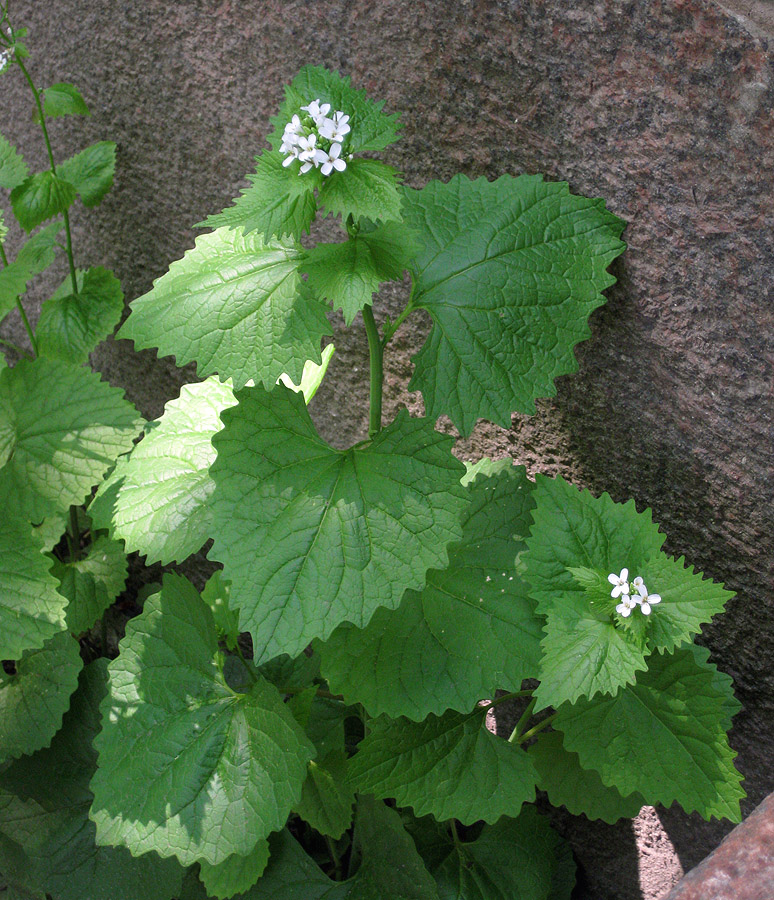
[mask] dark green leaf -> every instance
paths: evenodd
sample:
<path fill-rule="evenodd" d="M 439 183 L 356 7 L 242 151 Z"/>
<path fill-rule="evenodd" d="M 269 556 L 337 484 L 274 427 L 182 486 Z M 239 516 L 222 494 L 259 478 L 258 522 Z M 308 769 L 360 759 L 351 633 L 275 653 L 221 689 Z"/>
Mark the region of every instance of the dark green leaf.
<path fill-rule="evenodd" d="M 49 117 L 54 118 L 69 115 L 79 115 L 90 116 L 88 107 L 80 93 L 74 85 L 64 82 L 59 82 L 49 87 L 44 90 L 44 114 Z"/>
<path fill-rule="evenodd" d="M 637 791 L 648 803 L 668 806 L 675 800 L 688 812 L 698 811 L 705 819 L 715 816 L 740 821 L 739 800 L 746 795 L 740 786 L 741 776 L 732 765 L 735 754 L 728 745 L 725 730 L 728 719 L 728 684 L 717 678 L 716 668 L 707 663 L 708 652 L 702 648 L 682 647 L 670 655 L 655 653 L 649 657 L 647 672 L 638 673 L 636 684 L 612 697 L 604 696 L 589 700 L 581 697 L 574 705 L 564 704 L 558 712 L 555 727 L 563 732 L 565 748 L 578 754 L 581 766 L 598 771 L 603 782 L 618 789 L 623 796 Z"/>
<path fill-rule="evenodd" d="M 102 141 L 86 148 L 74 156 L 58 165 L 57 169 L 60 178 L 72 185 L 87 208 L 96 207 L 110 190 L 113 184 L 116 156 L 116 144 L 111 141 Z"/>
<path fill-rule="evenodd" d="M 249 854 L 241 856 L 231 855 L 215 867 L 203 860 L 200 866 L 200 879 L 206 888 L 208 896 L 224 900 L 246 891 L 255 884 L 267 865 L 269 857 L 269 845 L 267 840 L 260 840 Z"/>
<path fill-rule="evenodd" d="M 49 171 L 31 175 L 12 190 L 10 197 L 14 214 L 24 230 L 31 231 L 46 220 L 63 212 L 73 203 L 77 195 L 74 187 Z"/>
<path fill-rule="evenodd" d="M 16 259 L 0 271 L 0 322 L 15 305 L 16 298 L 25 292 L 29 281 L 36 275 L 42 272 L 54 261 L 57 236 L 63 225 L 58 222 L 47 226 L 28 239 L 18 252 Z"/>
<path fill-rule="evenodd" d="M 263 662 L 283 652 L 297 656 L 315 636 L 325 639 L 342 620 L 364 627 L 378 606 L 396 607 L 405 589 L 423 587 L 427 568 L 447 565 L 446 544 L 462 537 L 458 517 L 470 500 L 459 483 L 462 466 L 449 452 L 451 439 L 436 432 L 425 420 L 412 419 L 405 410 L 370 442 L 341 452 L 326 444 L 317 434 L 302 397 L 278 385 L 271 393 L 258 386 L 237 393 L 238 405 L 223 412 L 224 429 L 212 439 L 218 456 L 210 472 L 216 486 L 212 499 L 214 546 L 209 556 L 222 562 L 232 586 L 231 602 L 240 612 L 240 629 L 251 632 L 256 661 Z"/>
<path fill-rule="evenodd" d="M 28 650 L 16 664 L 15 675 L 8 675 L 0 668 L 0 762 L 47 747 L 61 725 L 63 716 L 70 704 L 70 697 L 77 687 L 79 672 L 82 666 L 78 644 L 68 632 L 62 631 L 55 635 L 40 649 Z"/>
<path fill-rule="evenodd" d="M 417 231 L 424 246 L 415 263 L 414 307 L 428 310 L 435 324 L 426 343 L 414 359 L 416 370 L 408 388 L 422 391 L 428 415 L 434 419 L 445 412 L 464 435 L 470 433 L 479 417 L 509 427 L 512 412 L 534 413 L 534 399 L 555 394 L 554 378 L 577 369 L 572 347 L 589 336 L 588 315 L 605 300 L 601 292 L 616 280 L 606 269 L 625 247 L 619 238 L 624 223 L 606 210 L 602 201 L 573 196 L 565 183 L 544 183 L 541 176 L 502 176 L 494 182 L 457 175 L 448 183 L 432 182 L 420 191 L 403 190 L 405 223 Z"/>
<path fill-rule="evenodd" d="M 386 714 L 420 720 L 430 713 L 440 714 L 447 709 L 469 711 L 479 699 L 494 697 L 496 689 L 519 690 L 523 679 L 538 676 L 542 622 L 516 568 L 531 523 L 532 485 L 523 468 L 506 461 L 506 467 L 490 465 L 491 477 L 479 476 L 467 490 L 472 501 L 462 518 L 463 540 L 450 549 L 447 569 L 428 571 L 426 587 L 419 594 L 408 590 L 396 611 L 379 609 L 363 630 L 344 625 L 337 629 L 325 644 L 318 645 L 323 672 L 334 690 L 351 702 L 361 702 L 372 715 Z"/>
<path fill-rule="evenodd" d="M 39 353 L 50 358 L 79 363 L 86 362 L 91 351 L 112 332 L 121 317 L 124 295 L 119 281 L 111 271 L 100 267 L 77 273 L 77 293 L 73 294 L 71 277 L 67 277 L 51 298 L 43 303 L 36 333 Z"/>
<path fill-rule="evenodd" d="M 370 721 L 367 735 L 359 745 L 357 754 L 349 761 L 348 778 L 357 790 L 383 798 L 393 798 L 399 806 L 411 806 L 418 816 L 432 814 L 439 820 L 454 818 L 467 825 L 482 820 L 493 823 L 503 815 L 517 816 L 523 803 L 534 800 L 537 774 L 530 759 L 522 748 L 494 735 L 485 727 L 486 707 L 480 707 L 466 715 L 451 711 L 440 717 L 430 715 L 424 722 L 416 723 L 404 718 L 393 720 L 383 718 Z"/>
<path fill-rule="evenodd" d="M 28 168 L 23 158 L 16 148 L 0 133 L 0 187 L 10 191 L 23 182 L 28 177 Z"/>
<path fill-rule="evenodd" d="M 332 751 L 322 759 L 309 761 L 308 774 L 303 786 L 301 799 L 294 810 L 317 831 L 336 840 L 340 839 L 352 821 L 352 812 L 355 799 L 354 789 L 346 783 L 347 759 L 345 752 L 341 749 Z"/>

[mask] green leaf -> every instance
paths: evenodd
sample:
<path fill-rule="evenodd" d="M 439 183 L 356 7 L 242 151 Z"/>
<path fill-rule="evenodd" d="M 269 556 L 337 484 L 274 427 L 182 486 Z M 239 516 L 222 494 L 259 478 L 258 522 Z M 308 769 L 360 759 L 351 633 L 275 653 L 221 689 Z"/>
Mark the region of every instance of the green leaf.
<path fill-rule="evenodd" d="M 550 479 L 540 475 L 536 478 L 534 524 L 523 561 L 525 577 L 538 604 L 538 611 L 547 616 L 541 683 L 536 693 L 540 708 L 603 692 L 613 694 L 622 686 L 633 682 L 637 671 L 646 668 L 644 649 L 630 623 L 642 615 L 637 609 L 629 622 L 615 615 L 616 600 L 611 598 L 607 575 L 628 566 L 634 572 L 645 561 L 658 553 L 665 538 L 652 521 L 650 510 L 638 514 L 633 501 L 616 505 L 606 493 L 597 499 L 588 491 L 580 491 L 560 477 Z M 602 587 L 587 589 L 579 576 L 570 571 L 579 567 L 588 569 Z"/>
<path fill-rule="evenodd" d="M 265 869 L 269 859 L 269 845 L 267 840 L 260 840 L 249 854 L 243 855 L 231 855 L 215 867 L 203 860 L 200 867 L 200 878 L 207 891 L 208 895 L 223 900 L 227 900 L 237 894 L 241 894 L 253 886 Z"/>
<path fill-rule="evenodd" d="M 23 854 L 23 868 L 9 873 L 9 841 L 0 842 L 0 867 L 25 889 L 53 895 L 58 900 L 166 900 L 179 893 L 183 871 L 174 861 L 162 860 L 153 853 L 136 860 L 125 849 L 96 847 L 95 828 L 87 816 L 92 798 L 87 786 L 96 762 L 91 742 L 99 727 L 98 705 L 105 692 L 105 659 L 84 668 L 61 729 L 54 738 L 50 748 L 16 761 L 0 774 L 0 837 L 9 838 Z"/>
<path fill-rule="evenodd" d="M 50 561 L 43 556 L 39 542 L 33 535 L 28 523 L 7 513 L 0 518 L 0 659 L 18 660 L 25 651 L 41 648 L 48 641 L 65 628 L 65 613 L 66 599 L 57 592 L 57 582 L 49 573 Z M 4 503 L 2 509 L 9 510 L 13 507 Z M 14 370 L 4 370 L 1 375 Z"/>
<path fill-rule="evenodd" d="M 319 194 L 319 202 L 326 214 L 341 215 L 344 220 L 350 215 L 356 220 L 362 217 L 375 221 L 401 221 L 401 198 L 398 188 L 398 173 L 394 168 L 377 160 L 356 158 L 348 162 L 346 170 L 341 173 L 334 173 L 325 180 Z"/>
<path fill-rule="evenodd" d="M 70 704 L 70 697 L 77 687 L 79 672 L 82 666 L 78 643 L 65 631 L 55 634 L 41 649 L 28 650 L 16 664 L 16 673 L 8 676 L 0 667 L 0 762 L 47 747 L 61 725 L 63 716 Z"/>
<path fill-rule="evenodd" d="M 119 280 L 109 269 L 99 267 L 77 272 L 77 294 L 72 293 L 72 282 L 69 276 L 60 286 L 51 298 L 43 303 L 36 331 L 39 354 L 51 358 L 80 363 L 86 362 L 91 351 L 112 332 L 121 317 L 124 297 Z"/>
<path fill-rule="evenodd" d="M 223 427 L 218 415 L 236 402 L 231 386 L 214 376 L 202 382 L 182 386 L 179 398 L 166 403 L 164 414 L 156 420 L 130 455 L 120 458 L 110 476 L 100 487 L 89 511 L 99 526 L 110 529 L 112 535 L 123 540 L 129 552 L 137 551 L 147 556 L 147 563 L 181 561 L 200 549 L 211 533 L 210 497 L 214 488 L 208 469 L 216 457 L 211 438 Z"/>
<path fill-rule="evenodd" d="M 56 238 L 63 224 L 58 222 L 49 225 L 28 239 L 18 252 L 16 259 L 0 271 L 0 321 L 15 307 L 16 298 L 25 292 L 29 281 L 36 275 L 42 272 L 54 261 L 55 255 Z"/>
<path fill-rule="evenodd" d="M 238 405 L 223 414 L 225 428 L 212 440 L 218 456 L 210 472 L 216 485 L 212 500 L 214 546 L 209 556 L 225 564 L 225 576 L 232 582 L 232 605 L 240 610 L 240 628 L 251 632 L 256 662 L 262 662 L 284 652 L 296 656 L 315 637 L 325 638 L 344 620 L 364 627 L 378 606 L 396 607 L 405 589 L 423 587 L 427 568 L 447 565 L 446 544 L 462 537 L 458 517 L 470 500 L 459 484 L 461 465 L 449 452 L 451 439 L 436 433 L 426 420 L 412 419 L 405 410 L 371 441 L 340 452 L 328 445 L 318 436 L 301 397 L 279 385 L 270 393 L 258 386 L 238 393 Z"/>
<path fill-rule="evenodd" d="M 350 130 L 344 148 L 347 153 L 356 153 L 382 150 L 398 139 L 397 131 L 401 127 L 397 114 L 387 115 L 383 113 L 384 101 L 376 102 L 368 98 L 365 90 L 357 90 L 351 86 L 351 79 L 319 66 L 304 66 L 285 90 L 285 99 L 277 115 L 271 119 L 275 129 L 267 139 L 275 150 L 279 150 L 285 126 L 295 114 L 303 115 L 301 108 L 316 99 L 323 103 L 330 103 L 333 111 L 340 110 L 350 116 Z"/>
<path fill-rule="evenodd" d="M 524 469 L 506 461 L 506 466 L 490 467 L 491 477 L 479 476 L 467 490 L 472 502 L 462 516 L 463 539 L 450 549 L 447 569 L 429 571 L 423 592 L 407 591 L 396 611 L 378 610 L 363 630 L 344 625 L 338 628 L 325 643 L 317 646 L 322 658 L 322 670 L 332 689 L 350 702 L 361 702 L 371 715 L 406 716 L 417 721 L 450 708 L 468 712 L 479 699 L 494 697 L 496 689 L 519 690 L 523 679 L 538 675 L 542 622 L 516 568 L 531 523 L 532 487 Z"/>
<path fill-rule="evenodd" d="M 729 748 L 725 732 L 727 717 L 727 700 L 714 666 L 707 664 L 708 652 L 702 648 L 682 647 L 670 655 L 655 653 L 650 657 L 648 671 L 638 674 L 636 684 L 612 697 L 578 700 L 574 705 L 564 704 L 559 711 L 553 725 L 564 733 L 564 747 L 578 754 L 581 766 L 598 771 L 603 782 L 618 789 L 623 796 L 637 791 L 650 804 L 660 803 L 667 807 L 675 800 L 689 813 L 697 810 L 706 820 L 714 816 L 740 821 L 739 800 L 746 795 L 740 786 L 741 776 L 732 764 L 736 753 Z"/>
<path fill-rule="evenodd" d="M 246 176 L 251 185 L 242 190 L 240 196 L 234 200 L 234 205 L 217 214 L 209 216 L 199 227 L 242 229 L 245 235 L 257 231 L 267 242 L 276 237 L 290 236 L 297 239 L 307 231 L 316 214 L 317 206 L 314 192 L 320 185 L 321 175 L 314 169 L 301 178 L 292 167 L 287 168 L 282 165 L 284 155 L 276 152 L 265 151 L 256 158 L 257 164 L 256 172 Z"/>
<path fill-rule="evenodd" d="M 56 560 L 51 570 L 52 574 L 59 582 L 59 592 L 69 600 L 66 612 L 67 629 L 73 634 L 79 635 L 91 628 L 124 589 L 128 571 L 126 555 L 122 545 L 103 535 L 97 538 L 89 548 L 85 557 L 74 562 L 63 562 Z"/>
<path fill-rule="evenodd" d="M 438 820 L 454 818 L 467 825 L 481 819 L 492 824 L 503 815 L 516 816 L 524 803 L 534 800 L 537 775 L 531 760 L 523 749 L 496 736 L 485 728 L 486 707 L 477 707 L 471 714 L 449 712 L 439 718 L 431 714 L 424 722 L 416 723 L 404 718 L 393 720 L 382 718 L 370 721 L 368 732 L 349 764 L 349 781 L 360 791 L 382 798 L 393 798 L 399 806 L 411 806 L 419 817 L 430 813 Z"/>
<path fill-rule="evenodd" d="M 435 884 L 417 852 L 413 841 L 404 828 L 397 812 L 370 797 L 360 797 L 357 806 L 353 856 L 361 860 L 359 870 L 345 882 L 335 882 L 328 878 L 287 831 L 269 837 L 270 859 L 266 871 L 244 900 L 356 900 L 439 900 Z"/>
<path fill-rule="evenodd" d="M 235 694 L 225 682 L 218 661 L 217 636 L 212 615 L 191 584 L 179 576 L 166 575 L 161 592 L 147 599 L 142 614 L 129 622 L 119 657 L 110 664 L 110 693 L 101 706 L 103 728 L 95 742 L 100 764 L 90 786 L 95 798 L 91 814 L 101 844 L 125 845 L 135 856 L 153 850 L 163 857 L 176 855 L 184 866 L 202 859 L 215 866 L 233 854 L 248 855 L 257 842 L 284 825 L 290 810 L 300 797 L 307 762 L 315 753 L 273 686 L 261 679 L 245 694 Z"/>
<path fill-rule="evenodd" d="M 449 183 L 432 182 L 420 191 L 406 189 L 403 193 L 405 223 L 417 231 L 425 247 L 416 259 L 413 307 L 427 310 L 435 323 L 429 338 L 414 359 L 416 369 L 408 389 L 421 391 L 430 418 L 447 413 L 463 435 L 469 435 L 479 417 L 509 428 L 512 412 L 534 413 L 534 398 L 555 395 L 554 378 L 578 369 L 572 347 L 589 337 L 588 315 L 605 301 L 601 292 L 616 281 L 606 269 L 625 247 L 619 239 L 624 223 L 605 209 L 602 201 L 573 196 L 565 183 L 544 183 L 541 176 L 502 176 L 494 182 L 457 175 Z"/>
<path fill-rule="evenodd" d="M 214 622 L 219 635 L 225 638 L 228 648 L 233 651 L 237 646 L 237 640 L 239 635 L 238 616 L 229 606 L 230 584 L 223 578 L 221 570 L 217 570 L 207 581 L 201 595 L 203 600 L 212 612 Z"/>
<path fill-rule="evenodd" d="M 66 181 L 59 178 L 50 171 L 45 171 L 30 176 L 12 190 L 10 198 L 14 214 L 22 228 L 29 232 L 48 219 L 67 210 L 77 196 L 75 188 Z"/>
<path fill-rule="evenodd" d="M 320 675 L 320 660 L 317 654 L 310 656 L 302 653 L 295 658 L 283 654 L 266 662 L 258 668 L 259 673 L 277 687 L 281 693 L 294 693 L 311 686 Z"/>
<path fill-rule="evenodd" d="M 625 798 L 613 787 L 605 785 L 596 771 L 582 767 L 577 754 L 567 751 L 563 746 L 562 734 L 555 731 L 541 734 L 533 745 L 527 751 L 538 773 L 538 788 L 546 792 L 553 807 L 563 806 L 574 815 L 584 814 L 590 819 L 600 819 L 612 825 L 621 817 L 634 818 L 646 802 L 639 794 L 633 793 Z"/>
<path fill-rule="evenodd" d="M 66 363 L 41 357 L 33 362 L 22 360 L 13 368 L 0 371 L 0 506 L 12 507 L 29 520 L 37 522 L 50 515 L 82 503 L 92 488 L 113 464 L 116 457 L 130 448 L 142 422 L 121 390 L 102 382 L 96 373 Z"/>
<path fill-rule="evenodd" d="M 437 882 L 440 900 L 569 900 L 574 881 L 575 866 L 568 846 L 533 807 L 525 807 L 517 819 L 504 818 L 494 825 L 485 825 L 475 841 L 454 844 L 443 826 L 425 820 L 413 828 L 418 846 Z"/>
<path fill-rule="evenodd" d="M 279 377 L 278 382 L 293 390 L 302 394 L 307 405 L 312 400 L 323 381 L 335 349 L 333 343 L 329 343 L 322 351 L 320 365 L 308 359 L 304 365 L 301 381 L 296 385 L 285 372 Z"/>
<path fill-rule="evenodd" d="M 294 809 L 305 821 L 322 834 L 338 840 L 350 826 L 355 798 L 354 790 L 346 784 L 347 758 L 343 750 L 333 751 L 320 761 L 312 760 L 308 765 L 308 774 L 303 786 L 301 799 Z"/>
<path fill-rule="evenodd" d="M 101 141 L 86 148 L 74 156 L 58 165 L 58 176 L 74 187 L 86 208 L 96 207 L 113 186 L 116 157 L 116 144 L 111 141 Z"/>
<path fill-rule="evenodd" d="M 330 331 L 323 304 L 307 295 L 299 276 L 299 265 L 304 253 L 293 241 L 265 243 L 260 236 L 224 229 L 197 238 L 195 247 L 170 266 L 169 272 L 156 281 L 152 290 L 132 304 L 132 313 L 117 336 L 134 340 L 138 348 L 158 347 L 161 355 L 175 354 L 179 366 L 195 360 L 200 376 L 218 373 L 222 379 L 232 378 L 236 390 L 252 379 L 262 382 L 269 390 L 283 373 L 298 383 L 307 359 L 320 363 L 320 339 Z"/>
<path fill-rule="evenodd" d="M 23 158 L 16 148 L 0 133 L 0 187 L 10 191 L 23 182 L 28 177 L 28 168 Z"/>
<path fill-rule="evenodd" d="M 315 295 L 332 303 L 334 309 L 341 308 L 347 325 L 351 324 L 358 312 L 366 305 L 371 305 L 373 293 L 377 292 L 381 283 L 401 279 L 404 271 L 419 248 L 411 232 L 400 223 L 388 222 L 370 232 L 359 233 L 343 243 L 319 244 L 309 250 L 300 271 L 308 275 L 309 287 Z"/>
<path fill-rule="evenodd" d="M 50 118 L 54 118 L 69 115 L 78 115 L 89 116 L 90 114 L 87 104 L 75 86 L 65 82 L 60 82 L 44 89 L 44 114 Z"/>

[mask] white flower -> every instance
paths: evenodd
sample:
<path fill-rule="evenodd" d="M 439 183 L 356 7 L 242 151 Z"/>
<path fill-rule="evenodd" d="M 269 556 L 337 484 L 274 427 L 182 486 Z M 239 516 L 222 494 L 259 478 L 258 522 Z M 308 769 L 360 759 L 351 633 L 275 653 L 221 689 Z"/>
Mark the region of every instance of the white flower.
<path fill-rule="evenodd" d="M 624 618 L 628 617 L 630 615 L 636 604 L 636 599 L 634 599 L 627 594 L 623 594 L 621 597 L 621 601 L 616 607 L 616 612 Z"/>
<path fill-rule="evenodd" d="M 661 602 L 661 596 L 657 594 L 649 594 L 647 588 L 640 578 L 638 579 L 641 583 L 637 585 L 637 595 L 633 598 L 635 603 L 639 604 L 643 615 L 650 615 L 652 606 Z"/>
<path fill-rule="evenodd" d="M 319 125 L 320 120 L 324 119 L 331 108 L 330 104 L 324 104 L 320 105 L 320 100 L 317 98 L 306 106 L 300 108 L 305 111 L 308 111 L 312 118 Z"/>
<path fill-rule="evenodd" d="M 334 168 L 338 171 L 344 171 L 346 167 L 346 163 L 340 156 L 342 147 L 339 143 L 334 143 L 329 152 L 318 149 L 315 156 L 316 164 L 321 165 L 321 173 L 325 176 L 329 175 Z"/>
<path fill-rule="evenodd" d="M 320 135 L 330 141 L 340 143 L 351 130 L 348 124 L 349 116 L 340 111 L 336 111 L 332 118 L 324 118 L 317 123 Z"/>
<path fill-rule="evenodd" d="M 616 598 L 622 595 L 628 595 L 630 592 L 628 581 L 628 568 L 623 568 L 618 576 L 613 573 L 608 575 L 608 581 L 614 586 L 611 592 L 611 597 Z"/>
<path fill-rule="evenodd" d="M 9 65 L 13 57 L 14 51 L 13 47 L 6 50 L 0 51 L 0 73 Z"/>

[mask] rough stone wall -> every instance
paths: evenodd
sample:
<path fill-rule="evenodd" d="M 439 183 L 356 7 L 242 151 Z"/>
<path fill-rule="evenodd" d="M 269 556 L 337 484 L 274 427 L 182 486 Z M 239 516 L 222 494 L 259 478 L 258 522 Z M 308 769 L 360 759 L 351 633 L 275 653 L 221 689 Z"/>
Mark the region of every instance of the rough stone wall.
<path fill-rule="evenodd" d="M 613 265 L 618 279 L 606 305 L 592 316 L 592 338 L 577 350 L 580 372 L 557 381 L 557 396 L 541 403 L 535 418 L 515 416 L 510 431 L 482 424 L 457 450 L 465 458 L 509 455 L 535 472 L 562 473 L 581 485 L 650 507 L 669 536 L 667 548 L 739 593 L 705 637 L 717 663 L 733 675 L 743 707 L 731 735 L 753 808 L 772 787 L 774 687 L 774 473 L 772 465 L 774 362 L 774 158 L 772 22 L 764 3 L 702 0 L 544 0 L 305 1 L 299 0 L 57 0 L 57 4 L 10 0 L 14 21 L 30 26 L 31 68 L 39 84 L 72 79 L 91 103 L 92 119 L 55 121 L 51 132 L 60 158 L 93 140 L 111 138 L 119 144 L 116 187 L 97 211 L 73 213 L 78 265 L 107 265 L 118 273 L 129 301 L 144 292 L 194 242 L 192 224 L 230 203 L 259 150 L 284 84 L 306 62 L 340 69 L 404 116 L 403 140 L 388 155 L 414 186 L 461 171 L 473 177 L 539 172 L 568 182 L 575 192 L 603 198 L 627 223 L 628 252 Z M 671 810 L 614 827 L 562 820 L 585 871 L 581 896 L 598 898 L 661 897 L 677 877 L 713 849 L 730 827 Z M 346 335 L 334 316 L 338 352 L 331 377 L 313 404 L 320 429 L 339 444 L 363 437 L 367 414 L 367 348 L 359 326 Z M 93 362 L 150 417 L 195 373 L 112 341 L 96 352 Z M 428 324 L 411 319 L 399 334 L 387 363 L 386 414 L 403 404 L 420 411 L 421 398 L 405 393 L 413 355 L 422 343 Z M 2 130 L 42 166 L 43 154 L 20 80 L 3 78 L 0 84 Z M 403 295 L 395 288 L 378 301 L 377 318 L 397 309 Z M 10 319 L 1 335 L 19 333 Z"/>

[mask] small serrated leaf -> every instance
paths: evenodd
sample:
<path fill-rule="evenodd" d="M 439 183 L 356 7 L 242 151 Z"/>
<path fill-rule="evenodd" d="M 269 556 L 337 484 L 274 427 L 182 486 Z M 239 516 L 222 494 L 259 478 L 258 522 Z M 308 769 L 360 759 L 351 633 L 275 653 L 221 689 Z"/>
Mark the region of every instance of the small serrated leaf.
<path fill-rule="evenodd" d="M 300 795 L 308 760 L 316 754 L 274 687 L 261 678 L 244 694 L 236 694 L 226 683 L 217 662 L 217 635 L 211 612 L 190 583 L 176 574 L 166 576 L 160 593 L 146 599 L 142 613 L 130 621 L 117 658 L 110 665 L 110 689 L 101 707 L 103 727 L 95 742 L 100 764 L 90 785 L 95 797 L 91 813 L 100 843 L 126 846 L 135 856 L 153 850 L 163 857 L 176 856 L 184 866 L 203 859 L 215 866 L 233 854 L 246 855 L 272 831 L 282 827 Z M 137 783 L 147 786 L 141 793 L 135 790 Z"/>
<path fill-rule="evenodd" d="M 606 269 L 625 247 L 619 239 L 624 223 L 605 209 L 601 201 L 572 195 L 565 183 L 545 183 L 540 176 L 502 176 L 494 182 L 457 175 L 445 184 L 434 180 L 420 190 L 403 189 L 404 222 L 416 231 L 424 246 L 415 261 L 413 307 L 427 310 L 435 324 L 426 342 L 414 359 L 415 371 L 408 389 L 421 391 L 429 417 L 448 414 L 463 435 L 468 435 L 480 417 L 509 428 L 513 411 L 532 414 L 536 397 L 555 395 L 554 378 L 578 369 L 573 346 L 589 337 L 588 315 L 605 301 L 601 292 L 616 281 Z"/>
<path fill-rule="evenodd" d="M 10 198 L 14 214 L 24 230 L 29 232 L 48 219 L 65 211 L 76 199 L 77 193 L 73 186 L 48 170 L 29 176 L 12 190 Z"/>
<path fill-rule="evenodd" d="M 446 544 L 462 536 L 457 517 L 470 500 L 458 482 L 463 467 L 448 451 L 452 440 L 434 431 L 425 420 L 412 419 L 405 410 L 370 442 L 340 452 L 320 439 L 301 396 L 279 386 L 269 393 L 260 386 L 237 393 L 238 405 L 223 413 L 225 428 L 212 439 L 218 456 L 210 471 L 216 486 L 211 500 L 214 545 L 209 555 L 225 565 L 224 575 L 232 582 L 231 604 L 240 610 L 240 629 L 251 632 L 256 661 L 262 662 L 284 652 L 296 656 L 315 636 L 325 639 L 342 620 L 364 626 L 379 606 L 397 607 L 404 590 L 423 586 L 427 568 L 447 564 Z"/>
<path fill-rule="evenodd" d="M 301 379 L 306 360 L 321 361 L 320 342 L 323 335 L 331 334 L 323 303 L 309 296 L 298 274 L 303 251 L 293 240 L 265 242 L 259 235 L 223 228 L 197 238 L 195 247 L 171 265 L 169 271 L 154 283 L 153 290 L 133 302 L 131 314 L 117 336 L 133 340 L 138 348 L 158 347 L 160 355 L 175 355 L 178 365 L 195 361 L 201 377 L 217 372 L 222 379 L 232 378 L 236 390 L 251 380 L 260 381 L 270 390 L 284 372 L 296 383 Z"/>
<path fill-rule="evenodd" d="M 34 752 L 48 745 L 61 725 L 63 716 L 70 704 L 70 697 L 77 687 L 79 672 L 82 666 L 78 644 L 67 631 L 62 631 L 55 635 L 40 649 L 28 650 L 16 664 L 14 675 L 8 675 L 0 668 L 0 762 Z"/>
<path fill-rule="evenodd" d="M 113 186 L 116 157 L 116 144 L 111 141 L 102 141 L 92 145 L 58 165 L 57 170 L 59 177 L 73 186 L 80 197 L 85 207 L 90 208 L 97 206 Z"/>
<path fill-rule="evenodd" d="M 400 279 L 416 252 L 417 246 L 410 231 L 400 223 L 388 222 L 369 232 L 361 232 L 343 243 L 331 244 L 318 244 L 308 252 L 301 268 L 302 273 L 307 274 L 309 287 L 315 295 L 332 303 L 334 309 L 341 308 L 347 325 L 351 324 L 357 314 L 364 306 L 372 304 L 372 295 L 378 290 L 381 283 Z"/>
<path fill-rule="evenodd" d="M 393 720 L 382 718 L 370 721 L 368 733 L 358 748 L 358 752 L 349 762 L 348 779 L 358 791 L 382 798 L 393 798 L 399 806 L 411 806 L 418 816 L 432 814 L 439 820 L 454 818 L 467 825 L 481 819 L 492 824 L 503 815 L 517 816 L 523 804 L 534 800 L 537 775 L 531 760 L 523 749 L 492 734 L 485 728 L 486 707 L 480 707 L 468 714 L 450 712 L 440 717 L 432 715 L 419 724 L 404 718 Z"/>
<path fill-rule="evenodd" d="M 234 205 L 209 217 L 197 227 L 241 229 L 246 236 L 256 231 L 267 241 L 288 236 L 298 239 L 307 231 L 316 214 L 317 206 L 314 192 L 320 185 L 321 176 L 314 170 L 302 177 L 282 164 L 284 156 L 278 152 L 265 151 L 257 158 L 256 172 L 246 176 L 250 184 L 234 201 Z"/>
<path fill-rule="evenodd" d="M 97 538 L 89 548 L 84 558 L 71 562 L 56 561 L 50 572 L 59 580 L 59 592 L 69 600 L 66 612 L 67 629 L 77 636 L 89 629 L 115 600 L 124 588 L 128 571 L 126 554 L 122 545 L 103 535 Z"/>
<path fill-rule="evenodd" d="M 209 896 L 224 900 L 247 891 L 253 886 L 265 869 L 269 859 L 269 845 L 266 839 L 259 841 L 250 853 L 243 855 L 231 855 L 215 867 L 206 861 L 201 861 L 199 877 Z"/>
<path fill-rule="evenodd" d="M 119 280 L 110 270 L 100 267 L 76 272 L 77 293 L 73 293 L 73 286 L 70 276 L 61 284 L 52 297 L 43 303 L 36 331 L 36 339 L 40 355 L 55 359 L 79 363 L 86 362 L 91 351 L 112 332 L 121 317 L 124 297 Z"/>
<path fill-rule="evenodd" d="M 54 118 L 69 115 L 78 115 L 89 116 L 90 114 L 87 104 L 78 90 L 74 85 L 64 82 L 60 82 L 44 89 L 44 113 L 47 117 Z"/>
<path fill-rule="evenodd" d="M 223 577 L 221 570 L 217 570 L 208 580 L 202 591 L 202 599 L 211 610 L 214 622 L 219 634 L 224 638 L 229 649 L 236 650 L 239 633 L 238 614 L 229 607 L 230 584 Z"/>
<path fill-rule="evenodd" d="M 390 166 L 378 160 L 357 158 L 348 162 L 346 171 L 332 173 L 324 182 L 319 194 L 319 202 L 326 214 L 339 215 L 344 219 L 351 215 L 356 221 L 360 218 L 366 218 L 375 222 L 402 221 L 401 198 L 398 189 L 398 172 Z"/>
<path fill-rule="evenodd" d="M 29 281 L 36 275 L 42 272 L 54 261 L 57 236 L 62 227 L 62 223 L 56 222 L 47 226 L 28 239 L 22 246 L 14 260 L 0 271 L 0 321 L 14 308 L 17 297 L 25 292 Z"/>
<path fill-rule="evenodd" d="M 355 799 L 354 789 L 346 783 L 347 763 L 346 753 L 342 749 L 332 751 L 320 760 L 312 760 L 308 765 L 308 774 L 303 786 L 301 798 L 293 810 L 317 831 L 337 841 L 351 824 Z"/>
<path fill-rule="evenodd" d="M 741 776 L 732 764 L 736 753 L 729 748 L 725 731 L 728 713 L 725 691 L 730 689 L 717 675 L 716 668 L 707 663 L 708 651 L 687 645 L 670 654 L 653 653 L 649 658 L 647 672 L 638 673 L 636 684 L 613 697 L 581 698 L 574 705 L 564 704 L 558 711 L 553 725 L 564 734 L 564 747 L 578 755 L 582 767 L 596 769 L 604 783 L 616 787 L 624 796 L 637 791 L 648 803 L 668 806 L 676 800 L 688 813 L 696 811 L 706 819 L 716 816 L 740 821 L 739 800 L 746 795 L 740 786 Z"/>
<path fill-rule="evenodd" d="M 28 177 L 28 167 L 20 152 L 0 133 L 0 187 L 10 191 L 23 182 Z"/>

